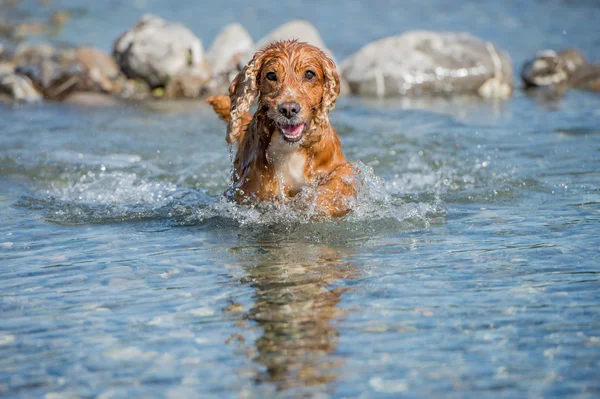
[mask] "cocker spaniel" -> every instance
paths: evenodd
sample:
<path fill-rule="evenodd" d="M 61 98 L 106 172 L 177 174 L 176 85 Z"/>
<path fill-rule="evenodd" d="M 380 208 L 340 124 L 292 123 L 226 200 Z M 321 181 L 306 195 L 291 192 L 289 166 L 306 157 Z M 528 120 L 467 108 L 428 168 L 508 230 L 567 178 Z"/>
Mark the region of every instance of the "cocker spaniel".
<path fill-rule="evenodd" d="M 294 40 L 276 42 L 257 52 L 230 85 L 229 96 L 215 96 L 207 99 L 221 119 L 228 122 L 226 139 L 229 144 L 237 144 L 238 148 L 234 163 L 233 184 L 226 194 L 239 203 L 250 204 L 265 201 L 295 201 L 301 207 L 312 207 L 318 216 L 340 216 L 349 212 L 356 194 L 356 181 L 354 167 L 347 161 L 342 152 L 340 139 L 329 121 L 328 114 L 333 109 L 340 91 L 340 80 L 333 61 L 321 50 L 309 44 Z M 249 113 L 251 105 L 257 100 L 258 106 L 254 115 Z"/>

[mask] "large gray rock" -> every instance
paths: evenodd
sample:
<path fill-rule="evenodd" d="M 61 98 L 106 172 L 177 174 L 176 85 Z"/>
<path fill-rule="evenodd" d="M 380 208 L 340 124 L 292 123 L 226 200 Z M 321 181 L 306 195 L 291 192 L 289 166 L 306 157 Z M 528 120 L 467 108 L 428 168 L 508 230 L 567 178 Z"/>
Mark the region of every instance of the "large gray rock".
<path fill-rule="evenodd" d="M 145 15 L 134 27 L 119 37 L 114 44 L 114 56 L 122 71 L 130 78 L 136 78 L 144 80 L 152 87 L 163 86 L 168 82 L 169 78 L 181 72 L 187 68 L 198 66 L 203 62 L 203 47 L 201 42 L 191 31 L 181 24 L 167 22 L 159 17 L 151 15 Z"/>
<path fill-rule="evenodd" d="M 388 37 L 367 45 L 344 61 L 341 67 L 343 77 L 347 80 L 353 93 L 362 95 L 383 97 L 398 96 L 414 96 L 430 94 L 452 95 L 457 94 L 476 94 L 486 98 L 508 98 L 512 94 L 513 86 L 512 66 L 508 55 L 489 42 L 484 42 L 475 37 L 465 33 L 447 33 L 427 31 L 411 31 L 398 36 Z"/>
<path fill-rule="evenodd" d="M 228 74 L 237 69 L 237 60 L 240 56 L 254 50 L 254 43 L 248 31 L 241 25 L 237 23 L 233 23 L 226 26 L 219 32 L 206 56 L 206 60 L 211 67 L 213 75 L 217 76 L 219 75 Z"/>

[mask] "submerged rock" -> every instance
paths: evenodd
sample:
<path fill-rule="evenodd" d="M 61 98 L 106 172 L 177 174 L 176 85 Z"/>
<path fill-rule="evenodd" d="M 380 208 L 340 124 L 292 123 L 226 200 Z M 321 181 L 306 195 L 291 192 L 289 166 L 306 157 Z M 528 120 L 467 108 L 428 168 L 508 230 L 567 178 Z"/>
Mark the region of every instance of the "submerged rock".
<path fill-rule="evenodd" d="M 521 78 L 524 84 L 525 89 L 544 89 L 556 94 L 561 94 L 570 87 L 586 90 L 595 91 L 600 91 L 600 65 L 596 64 L 589 64 L 584 56 L 579 50 L 573 49 L 567 49 L 559 52 L 552 50 L 543 50 L 538 52 L 533 60 L 526 62 L 521 71 Z"/>
<path fill-rule="evenodd" d="M 411 31 L 398 36 L 388 37 L 367 45 L 344 61 L 341 67 L 343 76 L 348 82 L 353 93 L 362 95 L 382 97 L 399 96 L 473 94 L 488 98 L 508 98 L 513 92 L 513 77 L 511 64 L 508 55 L 489 42 L 484 42 L 473 36 L 465 33 L 446 33 L 427 31 Z"/>
<path fill-rule="evenodd" d="M 127 77 L 146 81 L 152 87 L 165 86 L 170 78 L 188 68 L 200 66 L 203 60 L 203 47 L 201 41 L 187 28 L 181 24 L 168 22 L 156 16 L 146 14 L 134 27 L 120 36 L 114 43 L 114 55 L 118 64 Z"/>

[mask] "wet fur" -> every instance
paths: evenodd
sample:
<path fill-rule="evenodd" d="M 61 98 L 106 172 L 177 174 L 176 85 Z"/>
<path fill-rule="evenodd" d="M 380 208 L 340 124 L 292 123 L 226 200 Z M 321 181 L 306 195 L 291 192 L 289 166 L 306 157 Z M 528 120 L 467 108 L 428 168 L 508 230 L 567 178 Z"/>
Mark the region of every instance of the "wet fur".
<path fill-rule="evenodd" d="M 337 216 L 346 214 L 350 209 L 350 200 L 356 195 L 354 171 L 343 155 L 339 138 L 328 119 L 329 111 L 334 108 L 340 89 L 339 78 L 333 62 L 318 48 L 298 41 L 285 41 L 272 44 L 255 54 L 253 58 L 234 80 L 229 88 L 230 96 L 217 96 L 206 99 L 221 119 L 228 122 L 226 142 L 239 145 L 235 159 L 232 197 L 240 203 L 254 203 L 264 201 L 290 201 L 308 185 L 314 188 L 314 196 L 298 206 L 314 205 L 318 215 Z M 307 124 L 305 132 L 299 143 L 287 143 L 278 127 L 277 106 L 287 101 L 299 102 L 302 109 L 299 119 Z M 267 72 L 276 73 L 279 78 L 276 83 L 264 78 Z M 258 100 L 258 109 L 254 115 L 249 113 L 250 106 Z M 306 78 L 304 74 L 309 69 L 317 75 L 311 80 Z"/>

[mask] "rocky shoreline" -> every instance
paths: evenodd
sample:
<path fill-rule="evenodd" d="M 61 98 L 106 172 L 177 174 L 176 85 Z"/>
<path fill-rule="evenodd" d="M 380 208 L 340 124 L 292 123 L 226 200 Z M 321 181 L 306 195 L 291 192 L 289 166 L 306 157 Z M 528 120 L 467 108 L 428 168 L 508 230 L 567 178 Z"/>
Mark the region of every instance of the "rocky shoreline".
<path fill-rule="evenodd" d="M 46 43 L 30 44 L 24 42 L 9 46 L 0 45 L 0 101 L 9 102 L 62 101 L 107 104 L 130 100 L 135 101 L 166 99 L 195 99 L 226 92 L 230 82 L 257 50 L 275 40 L 298 39 L 322 48 L 336 60 L 316 28 L 307 21 L 295 20 L 282 25 L 256 42 L 241 24 L 231 24 L 223 27 L 207 51 L 199 38 L 186 26 L 147 14 L 114 41 L 112 55 L 94 47 L 60 48 Z M 490 99 L 509 99 L 515 88 L 511 60 L 507 52 L 493 44 L 466 33 L 423 31 L 409 31 L 397 36 L 388 37 L 368 44 L 337 65 L 342 77 L 342 94 L 375 97 L 471 96 Z M 550 51 L 538 53 L 535 59 L 525 64 L 521 73 L 524 89 L 529 91 L 542 89 L 560 95 L 569 87 L 600 92 L 600 66 L 588 63 L 580 52 L 570 50 L 558 53 Z M 0 25 L 0 38 L 9 43 L 15 43 L 14 38 L 24 36 L 22 24 L 11 27 Z M 50 19 L 56 24 L 66 24 L 68 14 L 55 15 Z"/>

